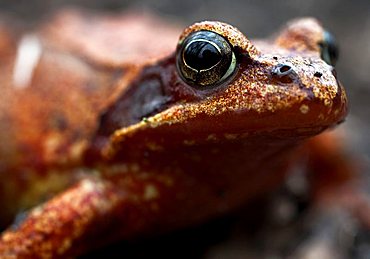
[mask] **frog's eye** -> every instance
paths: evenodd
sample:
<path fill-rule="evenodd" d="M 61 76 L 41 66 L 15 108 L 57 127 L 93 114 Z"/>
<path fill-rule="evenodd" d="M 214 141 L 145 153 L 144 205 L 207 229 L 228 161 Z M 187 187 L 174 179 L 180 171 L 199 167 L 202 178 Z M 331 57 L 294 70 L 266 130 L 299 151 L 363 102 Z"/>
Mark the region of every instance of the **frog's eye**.
<path fill-rule="evenodd" d="M 231 45 L 223 36 L 211 31 L 198 31 L 191 34 L 182 42 L 180 44 L 178 48 L 177 59 L 177 66 L 179 73 L 184 80 L 193 86 L 201 88 L 218 85 L 226 79 L 235 71 L 236 65 L 236 58 Z"/>
<path fill-rule="evenodd" d="M 337 44 L 335 39 L 333 35 L 327 31 L 325 31 L 323 37 L 323 41 L 319 43 L 321 50 L 321 57 L 324 61 L 330 65 L 334 66 L 338 58 L 339 52 Z"/>

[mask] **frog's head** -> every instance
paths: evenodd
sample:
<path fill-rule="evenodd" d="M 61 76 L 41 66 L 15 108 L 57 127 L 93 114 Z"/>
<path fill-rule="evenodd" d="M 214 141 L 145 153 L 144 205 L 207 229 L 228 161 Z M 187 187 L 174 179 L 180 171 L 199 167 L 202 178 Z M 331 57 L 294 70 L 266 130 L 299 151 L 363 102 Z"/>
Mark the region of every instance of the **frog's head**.
<path fill-rule="evenodd" d="M 267 41 L 251 41 L 233 26 L 219 22 L 205 22 L 197 23 L 185 29 L 179 40 L 176 53 L 166 61 L 161 63 L 165 76 L 161 76 L 161 89 L 165 96 L 169 96 L 172 101 L 158 113 L 147 117 L 138 123 L 115 132 L 112 139 L 114 146 L 123 142 L 142 143 L 151 149 L 159 150 L 169 145 L 194 145 L 210 141 L 229 141 L 252 135 L 263 135 L 292 138 L 313 136 L 342 121 L 346 115 L 347 103 L 343 88 L 337 80 L 333 66 L 337 57 L 337 50 L 332 36 L 314 19 L 307 18 L 293 21 L 274 38 Z"/>

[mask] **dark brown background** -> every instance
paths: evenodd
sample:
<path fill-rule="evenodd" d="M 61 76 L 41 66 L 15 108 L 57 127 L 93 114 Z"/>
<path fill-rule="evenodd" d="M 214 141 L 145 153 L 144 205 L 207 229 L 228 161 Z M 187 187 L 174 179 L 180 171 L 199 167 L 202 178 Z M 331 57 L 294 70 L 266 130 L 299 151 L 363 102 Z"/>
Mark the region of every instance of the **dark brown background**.
<path fill-rule="evenodd" d="M 317 17 L 336 37 L 339 43 L 341 52 L 337 68 L 338 75 L 347 90 L 350 101 L 350 114 L 346 122 L 342 127 L 346 128 L 349 133 L 349 150 L 353 151 L 363 162 L 365 166 L 363 172 L 368 179 L 370 152 L 370 81 L 370 0 L 347 1 L 343 0 L 336 0 L 324 1 L 320 0 L 254 1 L 191 0 L 187 1 L 179 0 L 168 0 L 152 1 L 148 0 L 128 1 L 111 0 L 45 1 L 40 0 L 30 1 L 0 0 L 0 11 L 9 12 L 31 24 L 37 23 L 51 11 L 61 7 L 74 5 L 114 12 L 131 9 L 158 14 L 166 19 L 175 21 L 185 26 L 199 20 L 209 19 L 226 21 L 236 26 L 250 38 L 264 37 L 274 31 L 288 20 L 295 17 L 308 16 Z M 291 227 L 286 227 L 277 237 L 273 237 L 269 242 L 255 242 L 255 230 L 245 222 L 255 222 L 254 218 L 249 218 L 250 208 L 239 214 L 193 229 L 184 231 L 171 236 L 128 245 L 115 245 L 109 256 L 112 256 L 122 249 L 128 258 L 142 258 L 159 256 L 163 258 L 253 258 L 257 256 L 261 258 L 285 258 L 290 254 L 289 249 L 294 250 L 294 244 L 298 241 L 294 237 L 290 245 L 285 244 L 283 249 L 278 250 L 269 249 L 281 240 L 289 240 L 286 233 L 290 231 Z M 366 234 L 365 243 L 354 252 L 349 252 L 342 254 L 343 258 L 370 258 L 370 248 L 368 244 L 370 235 Z M 259 238 L 268 238 L 270 232 L 258 228 Z M 94 254 L 97 258 L 107 256 L 107 250 Z"/>

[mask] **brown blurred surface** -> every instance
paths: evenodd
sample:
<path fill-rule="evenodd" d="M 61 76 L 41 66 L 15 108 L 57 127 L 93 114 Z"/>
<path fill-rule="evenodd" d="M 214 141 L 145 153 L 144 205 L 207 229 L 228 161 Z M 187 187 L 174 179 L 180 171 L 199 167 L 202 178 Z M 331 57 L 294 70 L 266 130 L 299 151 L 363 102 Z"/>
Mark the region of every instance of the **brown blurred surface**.
<path fill-rule="evenodd" d="M 249 37 L 254 38 L 258 37 L 262 38 L 272 33 L 290 19 L 303 16 L 315 16 L 336 36 L 340 46 L 340 57 L 337 68 L 339 78 L 346 88 L 350 103 L 350 114 L 346 123 L 341 126 L 348 131 L 348 148 L 363 164 L 362 168 L 365 179 L 369 180 L 370 148 L 370 106 L 368 105 L 370 97 L 370 0 L 353 1 L 339 0 L 321 1 L 317 0 L 281 1 L 230 1 L 168 0 L 152 1 L 148 0 L 128 1 L 111 0 L 45 1 L 40 0 L 24 1 L 0 0 L 0 12 L 8 12 L 32 25 L 41 21 L 47 22 L 47 14 L 63 6 L 76 6 L 113 12 L 119 12 L 131 9 L 141 12 L 154 13 L 172 22 L 187 25 L 196 21 L 208 19 L 225 21 L 236 26 Z M 114 245 L 109 251 L 105 250 L 93 254 L 95 258 L 102 258 L 107 256 L 121 258 L 117 255 L 123 253 L 126 258 L 146 258 L 150 256 L 165 258 L 205 258 L 210 259 L 223 258 L 227 259 L 242 258 L 370 258 L 370 233 L 356 229 L 357 225 L 344 214 L 339 213 L 333 217 L 300 213 L 305 207 L 304 199 L 292 197 L 284 187 L 275 198 L 252 205 L 238 213 L 227 218 L 218 220 L 197 228 L 181 231 L 173 235 L 157 238 L 148 241 Z M 277 222 L 267 214 L 281 211 L 290 214 L 292 209 L 300 217 L 292 219 L 287 223 Z M 85 258 L 93 258 L 92 253 Z"/>

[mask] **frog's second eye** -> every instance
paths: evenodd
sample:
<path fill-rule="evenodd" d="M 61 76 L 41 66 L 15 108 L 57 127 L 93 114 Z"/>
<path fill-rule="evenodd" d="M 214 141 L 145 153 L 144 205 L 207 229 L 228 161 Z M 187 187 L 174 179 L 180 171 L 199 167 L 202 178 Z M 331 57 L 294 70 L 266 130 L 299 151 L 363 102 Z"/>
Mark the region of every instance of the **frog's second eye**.
<path fill-rule="evenodd" d="M 198 31 L 189 35 L 181 44 L 178 49 L 177 60 L 177 66 L 180 74 L 184 80 L 193 86 L 201 88 L 218 85 L 226 79 L 235 71 L 236 65 L 236 59 L 232 49 L 232 47 L 228 41 L 220 35 L 211 31 Z"/>
<path fill-rule="evenodd" d="M 321 50 L 321 57 L 324 61 L 330 65 L 334 66 L 338 58 L 339 52 L 337 44 L 335 39 L 333 35 L 327 31 L 325 31 L 323 37 L 323 41 L 319 43 Z"/>

